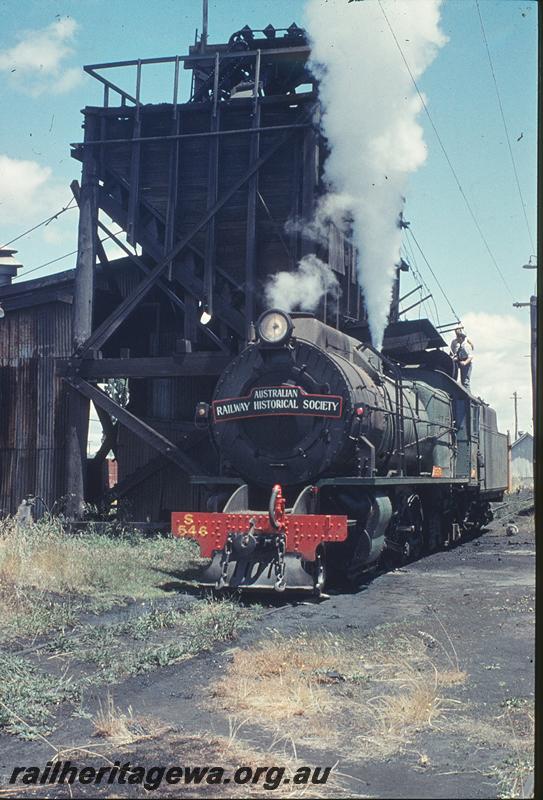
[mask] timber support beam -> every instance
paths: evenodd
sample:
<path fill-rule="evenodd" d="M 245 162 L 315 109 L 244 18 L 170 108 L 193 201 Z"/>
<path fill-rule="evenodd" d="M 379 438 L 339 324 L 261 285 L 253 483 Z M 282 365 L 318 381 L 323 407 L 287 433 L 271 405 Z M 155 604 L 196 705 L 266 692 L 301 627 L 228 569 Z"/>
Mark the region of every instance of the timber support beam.
<path fill-rule="evenodd" d="M 193 352 L 170 357 L 150 357 L 87 359 L 57 359 L 57 372 L 63 376 L 79 376 L 86 379 L 95 380 L 102 380 L 108 378 L 152 378 L 206 376 L 219 376 L 231 360 L 230 356 L 213 352 Z"/>
<path fill-rule="evenodd" d="M 202 217 L 189 233 L 183 237 L 167 255 L 152 270 L 119 305 L 105 321 L 94 330 L 80 350 L 81 355 L 90 349 L 98 349 L 106 342 L 147 294 L 168 267 L 172 260 L 178 256 L 189 244 L 198 233 L 214 218 L 217 213 L 277 151 L 286 144 L 293 132 L 290 130 L 267 149 L 265 153 L 250 166 L 243 176 L 232 185 Z"/>
<path fill-rule="evenodd" d="M 78 252 L 75 278 L 72 323 L 72 341 L 73 349 L 76 354 L 85 349 L 85 344 L 91 335 L 93 316 L 95 265 L 97 250 L 97 201 L 98 179 L 95 147 L 86 147 L 84 155 L 81 186 L 78 201 L 80 211 L 78 233 Z M 87 448 L 90 403 L 88 398 L 70 389 L 68 396 L 68 423 L 66 451 L 66 492 L 67 498 L 66 511 L 69 518 L 80 519 L 84 512 Z M 97 122 L 95 117 L 87 116 L 86 120 L 85 137 L 90 139 L 94 137 Z"/>
<path fill-rule="evenodd" d="M 146 423 L 121 406 L 101 390 L 81 378 L 66 377 L 65 380 L 71 389 L 94 403 L 116 419 L 142 440 L 190 474 L 202 472 L 202 466 L 187 455 L 179 447 Z"/>

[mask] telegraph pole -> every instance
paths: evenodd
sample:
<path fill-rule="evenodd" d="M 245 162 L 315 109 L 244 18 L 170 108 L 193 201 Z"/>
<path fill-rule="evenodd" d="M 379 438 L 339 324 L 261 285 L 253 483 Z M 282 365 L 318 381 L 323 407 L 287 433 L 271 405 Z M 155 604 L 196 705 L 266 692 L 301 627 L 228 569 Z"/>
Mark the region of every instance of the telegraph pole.
<path fill-rule="evenodd" d="M 518 392 L 514 391 L 512 397 L 509 399 L 513 399 L 514 403 L 514 441 L 518 440 L 518 400 L 523 398 L 518 396 Z"/>
<path fill-rule="evenodd" d="M 532 419 L 535 433 L 536 411 L 536 395 L 537 357 L 537 296 L 532 295 L 529 302 L 519 302 L 513 303 L 513 306 L 518 308 L 523 307 L 530 307 L 530 313 L 531 347 L 531 373 L 532 395 Z"/>
<path fill-rule="evenodd" d="M 537 412 L 536 414 L 537 374 L 537 296 L 533 295 L 530 298 L 530 314 L 531 336 L 531 367 L 532 389 L 532 406 L 533 424 L 534 436 L 535 438 Z"/>
<path fill-rule="evenodd" d="M 537 379 L 537 295 L 532 295 L 529 302 L 516 302 L 512 305 L 517 308 L 530 307 L 531 354 L 531 372 L 532 394 L 532 417 L 534 436 L 536 432 L 536 401 Z M 531 255 L 527 264 L 523 265 L 523 269 L 533 269 L 537 270 L 537 263 L 531 263 L 537 260 L 535 256 Z"/>

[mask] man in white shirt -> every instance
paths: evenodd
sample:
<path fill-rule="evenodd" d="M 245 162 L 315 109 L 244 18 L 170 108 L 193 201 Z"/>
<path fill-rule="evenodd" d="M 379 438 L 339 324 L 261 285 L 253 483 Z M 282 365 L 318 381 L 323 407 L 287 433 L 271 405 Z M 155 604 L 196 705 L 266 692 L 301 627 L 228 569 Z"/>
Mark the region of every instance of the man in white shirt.
<path fill-rule="evenodd" d="M 453 360 L 458 366 L 460 374 L 461 383 L 464 388 L 469 389 L 472 369 L 473 355 L 474 348 L 472 342 L 467 338 L 462 326 L 455 328 L 455 338 L 451 343 L 450 349 Z"/>

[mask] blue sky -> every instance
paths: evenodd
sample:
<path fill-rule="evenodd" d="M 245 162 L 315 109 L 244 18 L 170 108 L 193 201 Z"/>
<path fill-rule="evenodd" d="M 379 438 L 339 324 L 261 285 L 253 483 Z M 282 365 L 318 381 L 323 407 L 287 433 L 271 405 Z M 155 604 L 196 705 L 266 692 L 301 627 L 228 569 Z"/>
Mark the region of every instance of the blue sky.
<path fill-rule="evenodd" d="M 410 180 L 405 215 L 455 309 L 468 324 L 476 345 L 481 344 L 478 372 L 482 391 L 498 407 L 503 427 L 511 427 L 512 402 L 507 399 L 515 388 L 527 399 L 521 405 L 521 429 L 530 426 L 527 310 L 511 308 L 513 300 L 527 300 L 534 288 L 535 272 L 520 269 L 533 252 L 520 204 L 474 0 L 448 0 L 443 4 L 441 26 L 449 40 L 420 80 L 435 125 L 511 292 L 504 286 L 473 223 L 428 120 L 420 115 L 429 152 L 427 162 Z M 0 0 L 2 31 L 0 35 L 0 94 L 4 116 L 0 140 L 0 240 L 7 242 L 70 200 L 69 181 L 79 176 L 78 164 L 69 157 L 69 143 L 81 139 L 81 107 L 102 103 L 100 85 L 81 72 L 81 64 L 185 53 L 201 23 L 201 0 L 155 0 L 145 3 L 128 0 Z M 537 3 L 526 0 L 479 0 L 533 237 L 536 233 L 537 53 Z M 255 27 L 304 23 L 302 0 L 209 0 L 209 41 L 224 41 L 245 23 Z M 26 271 L 75 249 L 77 212 L 67 211 L 61 219 L 14 244 Z M 171 80 L 158 70 L 143 83 L 143 100 L 168 100 Z M 447 322 L 452 315 L 420 256 L 417 262 L 434 295 L 441 321 Z M 73 256 L 32 274 L 39 275 L 73 266 Z M 404 281 L 405 292 L 416 284 L 410 274 Z M 132 75 L 125 73 L 123 79 L 129 89 Z M 495 377 L 502 384 L 499 392 L 495 385 Z M 414 14 L 418 0 L 411 0 Z"/>

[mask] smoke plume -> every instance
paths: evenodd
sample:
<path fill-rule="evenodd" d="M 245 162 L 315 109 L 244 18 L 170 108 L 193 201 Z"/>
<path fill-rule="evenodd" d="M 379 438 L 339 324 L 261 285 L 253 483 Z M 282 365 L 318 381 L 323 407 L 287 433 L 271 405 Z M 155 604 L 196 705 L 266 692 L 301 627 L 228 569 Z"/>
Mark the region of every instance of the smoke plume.
<path fill-rule="evenodd" d="M 337 298 L 339 289 L 338 281 L 330 267 L 313 254 L 302 257 L 295 272 L 279 272 L 271 276 L 265 287 L 265 294 L 267 306 L 281 309 L 287 312 L 297 309 L 304 311 L 314 311 L 323 297 L 327 295 Z"/>
<path fill-rule="evenodd" d="M 421 126 L 417 121 L 422 105 L 387 22 L 387 17 L 415 79 L 423 73 L 447 40 L 439 28 L 441 0 L 357 0 L 306 0 L 306 25 L 312 45 L 311 68 L 320 80 L 320 96 L 323 108 L 322 128 L 332 150 L 325 164 L 325 180 L 329 193 L 317 213 L 313 226 L 319 229 L 319 217 L 352 218 L 353 240 L 359 252 L 358 272 L 367 307 L 373 345 L 380 348 L 389 310 L 395 265 L 399 262 L 401 237 L 398 221 L 409 175 L 424 163 L 427 153 Z"/>

